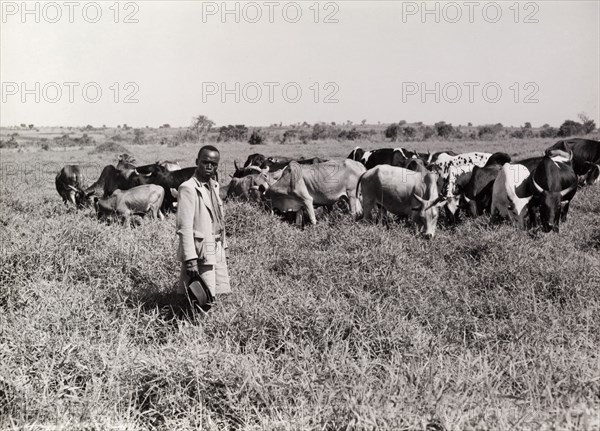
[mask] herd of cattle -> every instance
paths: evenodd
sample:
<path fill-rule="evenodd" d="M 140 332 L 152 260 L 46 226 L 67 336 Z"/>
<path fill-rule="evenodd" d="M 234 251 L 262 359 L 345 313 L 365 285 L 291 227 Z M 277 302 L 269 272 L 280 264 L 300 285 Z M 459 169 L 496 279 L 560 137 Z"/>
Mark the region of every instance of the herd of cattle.
<path fill-rule="evenodd" d="M 286 214 L 296 214 L 299 221 L 305 210 L 312 225 L 316 223 L 315 207 L 336 205 L 340 200 L 349 202 L 350 212 L 357 217 L 372 221 L 374 209 L 381 217 L 388 212 L 414 221 L 419 231 L 429 238 L 434 236 L 441 209 L 450 222 L 454 222 L 461 210 L 473 218 L 488 212 L 494 221 L 505 217 L 524 229 L 538 224 L 538 217 L 544 232 L 558 231 L 560 222 L 566 219 L 569 205 L 578 188 L 596 183 L 600 174 L 600 141 L 574 138 L 560 141 L 546 150 L 544 155 L 513 162 L 509 154 L 474 152 L 458 154 L 452 152 L 420 153 L 401 148 L 389 148 L 366 151 L 356 147 L 344 161 L 328 161 L 317 158 L 296 160 L 283 157 L 266 157 L 260 154 L 251 155 L 242 168 L 235 164 L 235 172 L 227 189 L 226 199 L 234 198 L 258 202 L 270 210 Z M 115 215 L 127 220 L 134 214 L 149 214 L 161 218 L 163 213 L 176 211 L 177 188 L 194 174 L 195 167 L 181 169 L 176 163 L 165 162 L 136 167 L 128 158 L 121 158 L 117 166 L 107 165 L 95 183 L 84 189 L 80 169 L 77 165 L 66 165 L 56 177 L 56 187 L 63 200 L 78 205 L 94 205 L 99 217 Z"/>

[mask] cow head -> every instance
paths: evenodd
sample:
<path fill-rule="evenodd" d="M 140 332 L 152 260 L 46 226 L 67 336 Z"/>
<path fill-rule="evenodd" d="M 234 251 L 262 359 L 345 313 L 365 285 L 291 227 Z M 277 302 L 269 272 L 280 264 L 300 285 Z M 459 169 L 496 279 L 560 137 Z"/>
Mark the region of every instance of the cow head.
<path fill-rule="evenodd" d="M 525 230 L 527 226 L 527 221 L 528 211 L 526 211 L 527 206 L 532 198 L 534 196 L 523 197 L 525 198 L 520 198 L 514 194 L 507 194 L 508 205 L 507 206 L 508 218 L 519 226 L 519 228 Z"/>
<path fill-rule="evenodd" d="M 258 173 L 261 173 L 262 171 L 258 166 L 252 165 L 241 168 L 237 165 L 237 161 L 234 160 L 234 164 L 235 170 L 234 174 L 231 176 L 234 178 L 241 178 L 250 175 Z"/>
<path fill-rule="evenodd" d="M 598 180 L 600 176 L 600 165 L 590 162 L 585 162 L 584 167 L 585 165 L 586 173 L 580 176 L 580 183 L 582 186 L 595 184 Z"/>
<path fill-rule="evenodd" d="M 426 239 L 430 239 L 434 237 L 436 231 L 437 223 L 439 216 L 439 209 L 446 204 L 445 198 L 436 196 L 434 199 L 424 199 L 413 192 L 413 198 L 417 201 L 417 205 L 412 208 L 414 213 L 413 218 L 416 222 L 418 227 L 418 231 L 423 233 Z"/>
<path fill-rule="evenodd" d="M 558 233 L 561 213 L 561 203 L 570 201 L 572 198 L 577 188 L 577 183 L 568 188 L 559 192 L 552 192 L 543 189 L 533 178 L 532 181 L 534 187 L 539 194 L 540 200 L 540 217 L 543 231 L 548 232 L 552 231 Z"/>

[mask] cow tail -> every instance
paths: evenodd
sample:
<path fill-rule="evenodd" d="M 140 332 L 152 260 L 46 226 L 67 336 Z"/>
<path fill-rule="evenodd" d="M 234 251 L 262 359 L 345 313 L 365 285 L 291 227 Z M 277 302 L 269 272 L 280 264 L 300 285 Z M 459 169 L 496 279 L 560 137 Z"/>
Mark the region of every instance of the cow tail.
<path fill-rule="evenodd" d="M 359 196 L 361 183 L 364 176 L 367 172 L 368 171 L 366 171 L 362 173 L 358 180 L 355 193 L 355 197 L 358 199 Z"/>

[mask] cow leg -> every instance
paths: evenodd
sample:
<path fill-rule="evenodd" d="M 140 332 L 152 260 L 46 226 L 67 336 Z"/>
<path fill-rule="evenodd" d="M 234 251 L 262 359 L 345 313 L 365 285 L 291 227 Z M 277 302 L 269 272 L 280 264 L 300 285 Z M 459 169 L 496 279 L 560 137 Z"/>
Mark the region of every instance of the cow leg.
<path fill-rule="evenodd" d="M 347 194 L 349 202 L 351 215 L 355 217 L 356 219 L 360 214 L 360 203 L 359 201 L 351 190 L 347 190 Z"/>
<path fill-rule="evenodd" d="M 157 211 L 157 216 L 159 220 L 164 220 L 165 218 L 165 217 L 161 210 L 159 208 Z"/>
<path fill-rule="evenodd" d="M 490 221 L 491 224 L 497 224 L 500 222 L 501 218 L 499 212 L 497 208 L 493 207 L 491 210 L 491 214 Z"/>
<path fill-rule="evenodd" d="M 313 201 L 312 198 L 310 199 L 305 199 L 304 201 L 304 205 L 307 211 L 309 218 L 311 224 L 315 225 L 316 223 L 316 218 L 314 209 L 313 205 Z"/>
<path fill-rule="evenodd" d="M 569 209 L 570 201 L 567 201 L 567 202 L 562 209 L 560 219 L 562 222 L 566 222 L 567 218 L 567 214 Z"/>
<path fill-rule="evenodd" d="M 359 221 L 361 218 L 365 220 L 366 221 L 371 222 L 372 220 L 372 213 L 375 203 L 373 200 L 363 197 L 363 206 L 362 217 L 359 214 L 357 218 Z"/>
<path fill-rule="evenodd" d="M 529 223 L 530 227 L 536 227 L 538 224 L 536 212 L 534 206 L 530 204 L 528 204 Z"/>

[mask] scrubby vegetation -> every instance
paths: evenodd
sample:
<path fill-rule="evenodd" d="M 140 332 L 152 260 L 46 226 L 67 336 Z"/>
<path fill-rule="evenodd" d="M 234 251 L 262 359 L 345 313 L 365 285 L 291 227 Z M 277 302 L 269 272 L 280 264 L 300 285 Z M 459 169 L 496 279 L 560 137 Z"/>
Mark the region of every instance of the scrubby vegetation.
<path fill-rule="evenodd" d="M 164 124 L 157 128 L 133 129 L 126 124 L 112 128 L 95 128 L 90 125 L 79 129 L 69 128 L 66 134 L 64 128 L 39 128 L 34 130 L 24 127 L 3 129 L 0 148 L 16 148 L 34 145 L 45 146 L 45 149 L 63 149 L 76 146 L 99 146 L 109 141 L 126 143 L 132 145 L 150 145 L 159 144 L 173 147 L 190 142 L 226 143 L 241 142 L 249 142 L 253 145 L 263 145 L 267 143 L 282 144 L 304 144 L 331 141 L 343 142 L 352 141 L 365 141 L 371 143 L 424 142 L 443 140 L 451 142 L 480 140 L 487 141 L 519 139 L 523 140 L 559 138 L 593 135 L 597 125 L 582 112 L 579 116 L 580 121 L 566 120 L 558 127 L 551 127 L 548 123 L 536 128 L 526 121 L 522 126 L 505 126 L 500 123 L 474 126 L 470 123 L 466 125 L 455 125 L 441 121 L 431 125 L 426 125 L 421 122 L 409 123 L 402 119 L 399 123 L 370 125 L 364 119 L 359 126 L 349 121 L 343 124 L 319 122 L 311 125 L 306 122 L 289 125 L 273 124 L 268 127 L 254 128 L 243 125 L 226 125 L 215 128 L 213 121 L 203 115 L 193 118 L 190 127 L 179 128 Z"/>
<path fill-rule="evenodd" d="M 65 208 L 54 188 L 52 173 L 41 178 L 4 172 L 0 202 L 0 244 L 0 429 L 283 429 L 346 429 L 491 430 L 540 429 L 595 430 L 600 412 L 600 381 L 598 377 L 598 352 L 600 344 L 600 187 L 590 187 L 578 193 L 559 235 L 521 232 L 508 225 L 490 227 L 486 217 L 439 229 L 433 242 L 416 238 L 411 225 L 393 224 L 389 227 L 354 223 L 347 215 L 334 213 L 320 219 L 317 226 L 302 231 L 245 203 L 226 204 L 233 295 L 225 297 L 206 315 L 193 311 L 172 293 L 178 274 L 174 220 L 144 221 L 138 229 L 99 223 L 91 212 Z M 356 144 L 333 142 L 316 146 L 265 144 L 265 153 L 344 158 Z M 199 146 L 184 143 L 174 148 L 159 145 L 130 148 L 140 164 L 167 158 L 188 166 Z M 3 153 L 3 161 L 17 166 L 49 162 L 59 165 L 89 158 L 85 149 L 61 152 Z M 549 142 L 534 141 L 533 146 L 507 146 L 505 141 L 465 143 L 432 142 L 430 150 L 487 148 L 522 155 L 538 154 Z M 257 149 L 245 142 L 221 145 L 223 182 L 235 156 L 239 161 Z M 93 155 L 98 166 L 114 162 L 116 152 Z"/>

